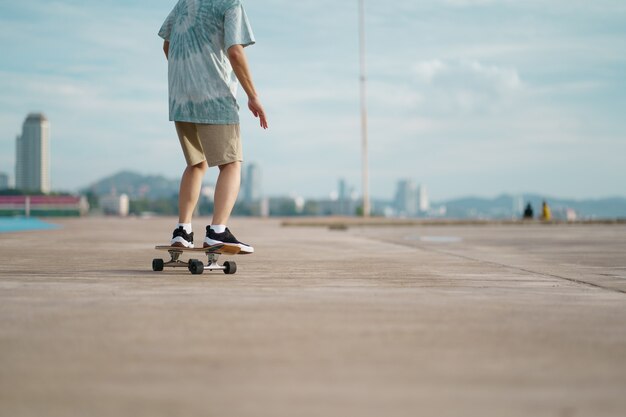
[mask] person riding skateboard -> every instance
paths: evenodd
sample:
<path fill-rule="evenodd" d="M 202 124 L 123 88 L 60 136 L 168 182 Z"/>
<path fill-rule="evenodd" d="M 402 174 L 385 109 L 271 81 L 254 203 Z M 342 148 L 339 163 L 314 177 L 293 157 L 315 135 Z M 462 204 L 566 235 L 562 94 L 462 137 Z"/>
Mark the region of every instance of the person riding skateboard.
<path fill-rule="evenodd" d="M 243 159 L 236 92 L 239 81 L 248 97 L 248 108 L 259 121 L 263 130 L 268 128 L 266 115 L 252 80 L 244 48 L 255 43 L 254 36 L 241 0 L 179 0 L 163 24 L 158 34 L 164 41 L 163 48 L 168 64 L 169 104 L 169 120 L 174 122 L 187 165 L 181 180 L 179 198 L 179 222 L 175 228 L 171 242 L 172 246 L 193 248 L 192 214 L 198 201 L 203 177 L 208 167 L 220 167 L 215 190 L 212 224 L 206 227 L 205 247 L 221 243 L 240 247 L 241 251 L 249 253 L 254 251 L 253 247 L 237 240 L 228 228 L 227 224 L 238 195 L 241 181 L 241 163 Z"/>

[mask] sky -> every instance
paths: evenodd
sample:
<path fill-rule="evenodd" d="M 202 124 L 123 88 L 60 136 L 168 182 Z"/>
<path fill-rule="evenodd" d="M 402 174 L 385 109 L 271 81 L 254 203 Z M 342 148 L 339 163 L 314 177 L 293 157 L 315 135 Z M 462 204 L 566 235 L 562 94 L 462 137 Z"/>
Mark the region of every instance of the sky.
<path fill-rule="evenodd" d="M 428 188 L 431 199 L 535 192 L 554 197 L 585 198 L 626 195 L 626 3 L 622 0 L 397 0 L 391 3 L 365 0 L 366 24 L 371 195 L 380 198 L 393 198 L 398 179 L 411 179 Z M 0 171 L 14 176 L 15 139 L 28 112 L 45 112 L 51 123 L 52 188 L 74 191 L 121 169 L 178 178 L 186 165 L 167 108 L 167 68 L 157 31 L 176 2 L 171 0 L 27 0 L 0 3 L 0 41 L 4 48 L 0 62 Z M 245 5 L 258 43 L 246 49 L 255 83 L 269 118 L 270 129 L 263 131 L 246 109 L 243 91 L 239 92 L 245 160 L 262 167 L 263 194 L 328 197 L 342 177 L 360 193 L 360 133 L 357 1 L 246 0 Z M 206 180 L 215 181 L 215 169 Z"/>

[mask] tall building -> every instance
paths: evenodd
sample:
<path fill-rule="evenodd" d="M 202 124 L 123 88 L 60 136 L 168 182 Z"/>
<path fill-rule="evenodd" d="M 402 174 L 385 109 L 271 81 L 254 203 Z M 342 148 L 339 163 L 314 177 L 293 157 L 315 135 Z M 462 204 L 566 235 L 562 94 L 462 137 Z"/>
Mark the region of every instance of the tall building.
<path fill-rule="evenodd" d="M 340 179 L 338 185 L 338 200 L 341 201 L 346 200 L 348 197 L 349 192 L 348 191 L 348 187 L 347 183 L 344 179 Z"/>
<path fill-rule="evenodd" d="M 354 188 L 349 186 L 345 179 L 340 179 L 338 185 L 337 214 L 347 216 L 354 215 L 356 210 L 353 196 L 354 192 Z"/>
<path fill-rule="evenodd" d="M 50 192 L 50 167 L 49 144 L 49 135 L 50 125 L 48 119 L 42 114 L 30 113 L 23 124 L 22 134 L 16 138 L 16 164 L 15 187 L 22 190 Z"/>
<path fill-rule="evenodd" d="M 418 189 L 418 203 L 419 211 L 420 213 L 424 213 L 428 212 L 430 208 L 430 204 L 427 189 L 424 185 L 420 184 L 419 188 Z"/>
<path fill-rule="evenodd" d="M 9 177 L 7 174 L 3 173 L 0 172 L 0 190 L 8 189 L 9 187 Z"/>
<path fill-rule="evenodd" d="M 399 215 L 404 216 L 415 216 L 418 212 L 418 201 L 417 188 L 413 180 L 408 179 L 398 181 L 395 199 L 395 207 Z"/>
<path fill-rule="evenodd" d="M 250 163 L 247 168 L 246 173 L 244 179 L 244 201 L 247 203 L 251 203 L 260 200 L 262 195 L 261 182 L 261 170 L 259 166 L 255 163 Z"/>

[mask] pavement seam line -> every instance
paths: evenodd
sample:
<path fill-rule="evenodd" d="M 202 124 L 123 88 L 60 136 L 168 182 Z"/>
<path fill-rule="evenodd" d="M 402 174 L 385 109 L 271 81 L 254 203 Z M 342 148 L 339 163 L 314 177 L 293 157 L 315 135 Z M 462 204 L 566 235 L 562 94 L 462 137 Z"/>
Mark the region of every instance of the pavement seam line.
<path fill-rule="evenodd" d="M 468 256 L 431 248 L 427 248 L 420 246 L 416 246 L 399 242 L 386 240 L 387 239 L 376 239 L 377 242 L 383 241 L 388 244 L 399 246 L 406 248 L 411 248 L 428 252 L 441 254 L 455 257 L 480 263 L 493 265 L 495 266 L 512 269 L 545 277 L 550 277 L 563 280 L 574 283 L 621 294 L 626 294 L 626 291 L 608 287 L 580 280 L 574 278 L 570 278 L 548 273 L 535 271 L 515 266 L 508 265 L 492 261 L 488 261 Z M 375 239 L 365 236 L 366 239 L 373 240 Z"/>

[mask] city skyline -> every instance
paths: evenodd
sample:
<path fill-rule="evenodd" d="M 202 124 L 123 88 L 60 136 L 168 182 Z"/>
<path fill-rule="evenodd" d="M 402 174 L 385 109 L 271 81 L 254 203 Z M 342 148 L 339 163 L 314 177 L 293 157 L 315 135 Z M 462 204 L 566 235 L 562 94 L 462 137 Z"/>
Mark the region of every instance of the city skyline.
<path fill-rule="evenodd" d="M 493 197 L 466 196 L 443 200 L 430 201 L 426 187 L 410 179 L 399 179 L 396 185 L 396 195 L 394 199 L 372 198 L 373 209 L 376 216 L 409 218 L 488 219 L 520 218 L 527 203 L 539 208 L 545 201 L 552 207 L 555 219 L 607 219 L 624 218 L 626 211 L 626 198 L 574 199 L 561 198 L 533 193 L 515 194 L 503 194 Z M 246 198 L 246 192 L 241 194 L 237 206 L 237 215 L 284 216 L 302 215 L 311 216 L 351 216 L 360 212 L 360 198 L 354 191 L 354 187 L 340 178 L 337 182 L 337 189 L 324 196 L 306 198 L 299 195 L 268 195 L 261 192 L 262 184 L 256 182 L 255 198 Z M 162 214 L 176 213 L 178 180 L 155 176 L 144 176 L 134 172 L 121 172 L 102 179 L 85 190 L 97 207 L 97 197 L 127 194 L 131 201 L 140 202 L 135 206 L 134 215 L 141 215 L 141 209 L 150 211 L 151 201 L 155 210 Z M 209 210 L 213 200 L 214 184 L 205 183 L 202 189 L 204 211 Z M 256 174 L 262 174 L 261 168 L 255 165 Z M 251 183 L 244 180 L 244 187 L 249 187 Z"/>
<path fill-rule="evenodd" d="M 588 198 L 626 194 L 621 179 L 625 177 L 626 127 L 620 116 L 626 95 L 622 71 L 626 59 L 620 51 L 626 37 L 626 6 L 617 1 L 581 2 L 536 2 L 432 0 L 422 2 L 398 1 L 392 11 L 383 4 L 365 1 L 368 49 L 371 191 L 373 197 L 392 198 L 396 180 L 408 177 L 427 184 L 433 201 L 457 196 L 538 193 L 563 197 Z M 53 190 L 74 190 L 113 172 L 130 168 L 175 179 L 185 167 L 172 124 L 167 121 L 166 65 L 155 33 L 175 1 L 135 2 L 131 5 L 120 1 L 88 2 L 34 0 L 26 3 L 7 3 L 0 6 L 0 37 L 8 49 L 0 67 L 0 172 L 14 173 L 14 138 L 26 113 L 44 111 L 55 123 L 55 140 L 51 151 Z M 248 49 L 254 76 L 270 117 L 270 131 L 261 132 L 242 104 L 242 128 L 246 161 L 257 161 L 263 168 L 264 190 L 270 195 L 326 196 L 340 177 L 355 185 L 360 184 L 357 9 L 356 1 L 337 4 L 324 0 L 316 5 L 275 0 L 263 3 L 245 3 L 259 44 Z M 336 12 L 328 16 L 314 11 L 331 4 Z"/>

